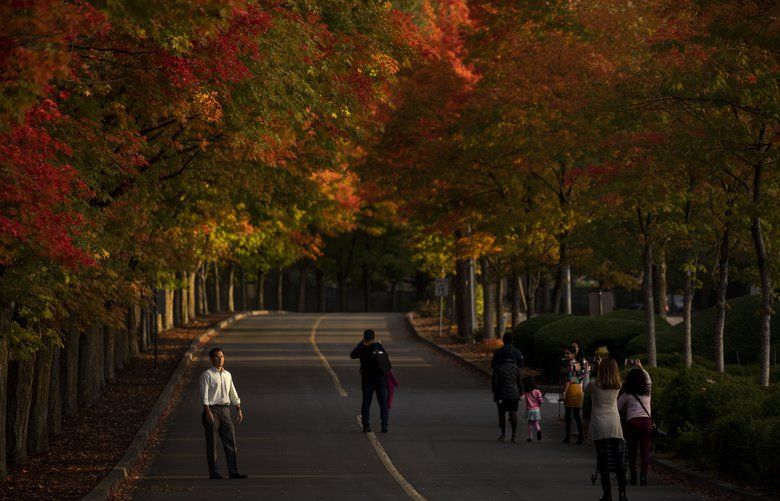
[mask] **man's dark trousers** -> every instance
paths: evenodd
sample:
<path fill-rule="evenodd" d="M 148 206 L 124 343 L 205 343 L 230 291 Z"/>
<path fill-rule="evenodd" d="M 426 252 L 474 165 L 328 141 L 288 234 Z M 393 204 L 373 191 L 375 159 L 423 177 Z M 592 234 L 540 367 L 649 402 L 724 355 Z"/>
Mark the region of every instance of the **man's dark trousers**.
<path fill-rule="evenodd" d="M 364 428 L 370 427 L 370 407 L 372 402 L 373 394 L 376 393 L 378 402 L 380 407 L 380 416 L 383 429 L 388 426 L 389 417 L 389 413 L 387 405 L 388 392 L 387 383 L 387 377 L 384 375 L 376 375 L 374 376 L 362 376 L 362 392 L 363 398 L 361 411 L 362 417 L 362 421 Z"/>
<path fill-rule="evenodd" d="M 230 475 L 239 474 L 237 462 L 234 427 L 231 417 L 229 405 L 214 405 L 209 407 L 214 417 L 214 423 L 209 422 L 204 409 L 202 417 L 202 422 L 205 429 L 207 461 L 210 475 L 218 473 L 218 468 L 216 462 L 216 445 L 214 436 L 215 428 L 219 435 L 222 442 L 225 455 Z"/>

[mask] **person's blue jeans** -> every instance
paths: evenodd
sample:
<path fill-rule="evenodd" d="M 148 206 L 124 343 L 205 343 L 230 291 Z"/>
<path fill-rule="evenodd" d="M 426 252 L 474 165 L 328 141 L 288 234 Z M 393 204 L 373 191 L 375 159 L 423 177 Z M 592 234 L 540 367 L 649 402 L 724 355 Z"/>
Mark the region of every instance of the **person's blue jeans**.
<path fill-rule="evenodd" d="M 388 392 L 386 375 L 362 377 L 362 393 L 363 397 L 361 410 L 362 422 L 364 428 L 370 428 L 370 409 L 374 393 L 376 393 L 380 409 L 380 415 L 382 427 L 387 427 L 389 423 L 389 413 L 387 404 Z"/>

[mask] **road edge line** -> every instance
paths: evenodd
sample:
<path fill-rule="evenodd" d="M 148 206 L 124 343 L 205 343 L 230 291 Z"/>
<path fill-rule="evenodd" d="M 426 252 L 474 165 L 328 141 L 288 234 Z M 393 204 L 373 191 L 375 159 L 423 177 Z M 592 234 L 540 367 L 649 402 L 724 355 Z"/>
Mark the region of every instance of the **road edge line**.
<path fill-rule="evenodd" d="M 149 440 L 159 423 L 170 402 L 171 397 L 189 368 L 198 358 L 199 353 L 203 346 L 207 343 L 223 329 L 244 318 L 268 314 L 267 310 L 255 310 L 236 314 L 221 321 L 192 340 L 174 372 L 153 406 L 144 422 L 138 430 L 123 456 L 93 489 L 81 499 L 87 501 L 106 500 L 117 486 L 128 477 L 133 468 L 146 448 Z"/>
<path fill-rule="evenodd" d="M 416 490 L 403 476 L 397 469 L 384 448 L 373 431 L 365 432 L 368 439 L 386 470 L 396 482 L 410 498 L 416 501 L 427 501 L 427 499 Z M 362 428 L 362 420 L 360 415 L 357 415 L 357 420 L 358 426 Z"/>
<path fill-rule="evenodd" d="M 315 353 L 330 376 L 338 393 L 342 397 L 347 397 L 348 395 L 346 391 L 343 387 L 337 375 L 333 370 L 329 363 L 326 356 L 320 351 L 316 343 L 316 331 L 320 324 L 327 316 L 325 315 L 318 318 L 311 330 L 309 341 Z"/>

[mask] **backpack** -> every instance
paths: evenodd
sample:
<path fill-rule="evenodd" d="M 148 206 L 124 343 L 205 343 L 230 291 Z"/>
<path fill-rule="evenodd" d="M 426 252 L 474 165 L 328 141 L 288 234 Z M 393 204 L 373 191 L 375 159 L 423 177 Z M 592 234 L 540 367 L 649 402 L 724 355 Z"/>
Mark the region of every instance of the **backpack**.
<path fill-rule="evenodd" d="M 374 350 L 371 355 L 371 359 L 373 363 L 380 373 L 384 374 L 391 370 L 392 366 L 387 352 L 381 349 L 379 345 L 375 345 Z"/>

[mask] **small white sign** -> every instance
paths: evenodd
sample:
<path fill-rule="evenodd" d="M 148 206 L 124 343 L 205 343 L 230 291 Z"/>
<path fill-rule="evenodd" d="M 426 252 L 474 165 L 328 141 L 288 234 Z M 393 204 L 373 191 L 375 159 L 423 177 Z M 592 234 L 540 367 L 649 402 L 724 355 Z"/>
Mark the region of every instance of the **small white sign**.
<path fill-rule="evenodd" d="M 435 279 L 435 297 L 446 297 L 449 292 L 449 280 L 445 278 Z"/>

